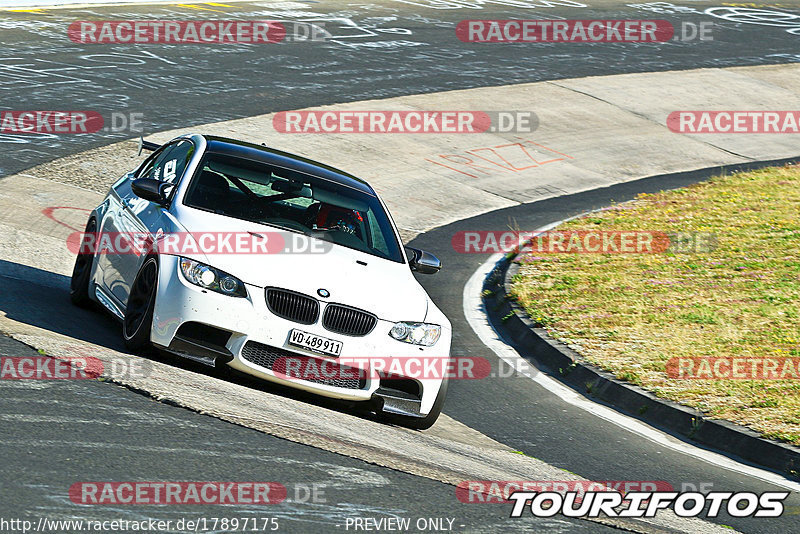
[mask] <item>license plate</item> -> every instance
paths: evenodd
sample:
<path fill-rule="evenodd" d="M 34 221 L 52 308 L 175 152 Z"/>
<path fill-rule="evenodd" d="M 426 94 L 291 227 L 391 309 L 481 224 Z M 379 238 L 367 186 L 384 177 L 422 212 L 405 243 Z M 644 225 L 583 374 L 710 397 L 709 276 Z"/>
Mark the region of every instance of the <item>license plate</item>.
<path fill-rule="evenodd" d="M 295 329 L 290 331 L 288 342 L 289 344 L 305 348 L 316 352 L 339 357 L 343 345 L 341 342 L 299 330 Z"/>

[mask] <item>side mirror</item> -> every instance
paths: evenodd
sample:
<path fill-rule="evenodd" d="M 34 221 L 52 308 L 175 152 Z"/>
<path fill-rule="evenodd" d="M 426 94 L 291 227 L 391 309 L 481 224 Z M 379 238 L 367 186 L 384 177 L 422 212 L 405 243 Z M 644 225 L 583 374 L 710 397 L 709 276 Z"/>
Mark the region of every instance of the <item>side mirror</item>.
<path fill-rule="evenodd" d="M 140 178 L 132 181 L 131 188 L 134 194 L 141 198 L 163 205 L 167 203 L 167 195 L 169 188 L 173 187 L 173 184 L 149 178 Z"/>
<path fill-rule="evenodd" d="M 410 247 L 405 247 L 408 252 L 409 260 L 409 265 L 412 271 L 418 272 L 422 274 L 436 274 L 441 268 L 441 261 L 435 256 L 428 252 Z"/>

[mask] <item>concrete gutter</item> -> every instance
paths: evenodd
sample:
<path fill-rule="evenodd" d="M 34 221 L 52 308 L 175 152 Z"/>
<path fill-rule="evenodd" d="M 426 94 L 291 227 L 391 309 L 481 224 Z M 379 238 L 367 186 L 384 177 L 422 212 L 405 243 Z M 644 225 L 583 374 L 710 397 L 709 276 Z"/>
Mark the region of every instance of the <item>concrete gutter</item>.
<path fill-rule="evenodd" d="M 406 239 L 435 227 L 500 208 L 597 188 L 650 176 L 716 166 L 793 157 L 797 152 L 796 136 L 773 134 L 679 135 L 668 130 L 665 118 L 675 110 L 773 110 L 800 109 L 800 65 L 782 65 L 618 75 L 436 93 L 319 107 L 326 110 L 533 110 L 539 117 L 539 128 L 532 133 L 510 134 L 491 133 L 447 135 L 427 134 L 280 134 L 272 127 L 272 114 L 197 126 L 190 130 L 261 143 L 318 160 L 365 178 L 382 194 Z M 134 165 L 135 145 L 129 141 L 88 151 L 30 169 L 27 174 L 77 186 L 104 193 L 112 182 Z M 189 130 L 181 129 L 151 135 L 147 139 L 164 142 Z"/>

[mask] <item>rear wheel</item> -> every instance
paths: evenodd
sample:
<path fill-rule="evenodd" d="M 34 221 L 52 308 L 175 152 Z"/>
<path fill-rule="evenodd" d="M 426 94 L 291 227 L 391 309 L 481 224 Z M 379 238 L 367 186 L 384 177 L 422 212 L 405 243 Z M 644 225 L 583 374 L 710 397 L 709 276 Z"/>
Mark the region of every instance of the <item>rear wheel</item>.
<path fill-rule="evenodd" d="M 84 239 L 81 235 L 81 245 L 76 258 L 71 279 L 70 292 L 70 299 L 73 304 L 82 307 L 89 307 L 92 302 L 89 296 L 89 289 L 91 272 L 94 256 L 87 247 L 83 246 Z M 84 235 L 96 233 L 96 220 L 92 217 L 87 223 Z"/>
<path fill-rule="evenodd" d="M 445 402 L 448 384 L 448 380 L 445 378 L 442 383 L 438 392 L 431 411 L 424 417 L 420 418 L 386 413 L 380 413 L 381 418 L 384 422 L 418 430 L 425 430 L 433 426 L 440 414 Z"/>
<path fill-rule="evenodd" d="M 123 322 L 123 338 L 125 346 L 130 350 L 142 350 L 150 345 L 151 328 L 154 310 L 158 276 L 158 263 L 156 258 L 152 256 L 146 259 L 132 284 Z"/>

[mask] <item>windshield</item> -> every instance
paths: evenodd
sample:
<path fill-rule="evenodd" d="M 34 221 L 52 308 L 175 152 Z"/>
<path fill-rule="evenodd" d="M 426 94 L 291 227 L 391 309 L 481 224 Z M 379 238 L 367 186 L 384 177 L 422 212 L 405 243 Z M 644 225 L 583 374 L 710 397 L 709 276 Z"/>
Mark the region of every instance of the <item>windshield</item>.
<path fill-rule="evenodd" d="M 243 220 L 270 225 L 293 231 L 383 258 L 402 263 L 402 255 L 387 215 L 376 197 L 311 175 L 245 159 L 210 153 L 204 158 L 188 189 L 183 203 L 188 206 Z"/>

